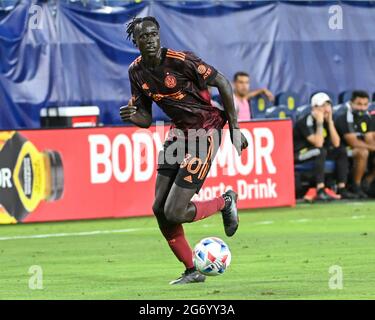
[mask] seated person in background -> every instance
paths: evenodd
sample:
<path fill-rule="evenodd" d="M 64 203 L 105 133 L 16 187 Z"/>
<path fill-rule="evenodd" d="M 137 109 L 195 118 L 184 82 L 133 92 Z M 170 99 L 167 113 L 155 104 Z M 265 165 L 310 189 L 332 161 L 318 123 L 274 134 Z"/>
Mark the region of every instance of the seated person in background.
<path fill-rule="evenodd" d="M 266 88 L 254 90 L 250 91 L 250 79 L 249 75 L 245 72 L 240 71 L 235 73 L 233 80 L 234 97 L 234 101 L 238 116 L 238 121 L 245 121 L 251 119 L 250 109 L 250 105 L 249 100 L 262 94 L 266 96 L 269 101 L 274 102 L 274 97 L 272 93 Z"/>
<path fill-rule="evenodd" d="M 353 154 L 353 163 L 354 167 L 353 174 L 353 182 L 352 191 L 357 194 L 359 198 L 367 198 L 370 186 L 375 178 L 375 166 L 372 166 L 374 159 L 375 146 L 375 142 L 373 122 L 368 112 L 369 102 L 369 95 L 364 91 L 353 91 L 349 107 L 345 113 L 337 117 L 335 124 L 342 139 L 342 144 L 350 148 Z M 373 167 L 365 179 L 363 179 L 364 175 L 365 175 L 368 164 Z"/>
<path fill-rule="evenodd" d="M 347 191 L 346 186 L 346 181 L 348 173 L 348 158 L 345 147 L 340 147 L 340 138 L 335 127 L 332 116 L 332 103 L 329 97 L 326 93 L 321 92 L 314 94 L 311 100 L 312 111 L 296 122 L 293 133 L 294 137 L 294 144 L 295 162 L 298 163 L 311 160 L 315 161 L 314 173 L 316 188 L 310 188 L 303 199 L 308 201 L 319 200 L 331 200 L 343 198 L 354 198 L 353 194 Z M 332 190 L 325 187 L 325 162 L 327 158 L 335 161 L 336 167 L 337 183 L 338 189 L 337 194 Z"/>

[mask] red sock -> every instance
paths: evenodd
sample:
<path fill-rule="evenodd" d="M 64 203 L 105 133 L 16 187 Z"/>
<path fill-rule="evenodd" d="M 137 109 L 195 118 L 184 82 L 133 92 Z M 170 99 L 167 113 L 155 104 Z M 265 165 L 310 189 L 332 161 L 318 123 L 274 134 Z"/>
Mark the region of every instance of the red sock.
<path fill-rule="evenodd" d="M 193 255 L 192 250 L 187 241 L 184 234 L 184 230 L 181 224 L 180 225 L 176 225 L 160 227 L 162 233 L 166 239 L 171 249 L 175 255 L 178 259 L 180 261 L 184 264 L 187 269 L 194 268 L 193 259 Z"/>
<path fill-rule="evenodd" d="M 197 221 L 206 218 L 223 209 L 225 204 L 225 199 L 221 196 L 207 201 L 199 201 L 201 202 L 196 201 L 192 201 L 196 208 L 196 215 L 193 220 L 193 221 Z"/>

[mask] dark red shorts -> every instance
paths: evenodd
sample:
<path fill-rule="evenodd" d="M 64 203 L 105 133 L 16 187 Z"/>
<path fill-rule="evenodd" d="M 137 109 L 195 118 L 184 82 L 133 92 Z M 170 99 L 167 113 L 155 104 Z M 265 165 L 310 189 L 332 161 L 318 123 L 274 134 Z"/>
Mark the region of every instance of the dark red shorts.
<path fill-rule="evenodd" d="M 219 131 L 215 131 L 215 133 L 210 135 L 189 140 L 176 138 L 172 140 L 166 140 L 162 149 L 159 154 L 158 161 L 158 173 L 173 178 L 175 183 L 179 186 L 184 188 L 193 189 L 198 193 L 203 184 L 210 169 L 211 165 L 220 145 L 221 139 L 221 135 Z"/>

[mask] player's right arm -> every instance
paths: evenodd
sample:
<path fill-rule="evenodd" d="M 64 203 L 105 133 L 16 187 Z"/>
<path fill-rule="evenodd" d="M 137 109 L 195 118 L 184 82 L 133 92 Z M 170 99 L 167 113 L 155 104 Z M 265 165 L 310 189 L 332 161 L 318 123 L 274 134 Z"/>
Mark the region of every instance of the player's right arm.
<path fill-rule="evenodd" d="M 151 112 L 142 105 L 135 105 L 135 100 L 133 96 L 129 101 L 127 105 L 120 107 L 120 116 L 123 122 L 130 122 L 141 128 L 149 128 L 151 125 L 152 121 L 152 117 Z"/>
<path fill-rule="evenodd" d="M 127 105 L 120 107 L 120 116 L 123 122 L 130 122 L 141 128 L 149 128 L 152 123 L 152 100 L 144 94 L 138 83 L 135 78 L 131 69 L 129 69 L 129 77 L 131 86 L 131 90 L 132 96 Z"/>

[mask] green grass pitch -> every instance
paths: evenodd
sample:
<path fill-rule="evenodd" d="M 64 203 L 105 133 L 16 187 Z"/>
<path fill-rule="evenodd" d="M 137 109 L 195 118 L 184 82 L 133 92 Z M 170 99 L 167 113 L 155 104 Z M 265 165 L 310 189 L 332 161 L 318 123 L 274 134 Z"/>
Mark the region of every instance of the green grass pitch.
<path fill-rule="evenodd" d="M 204 284 L 194 284 L 182 286 L 172 286 L 167 283 L 176 278 L 183 270 L 183 266 L 174 257 L 158 230 L 154 217 L 5 226 L 0 226 L 0 299 L 375 299 L 375 202 L 351 203 L 317 204 L 311 205 L 301 204 L 294 208 L 253 210 L 240 212 L 240 228 L 233 238 L 225 238 L 220 214 L 199 222 L 185 225 L 185 230 L 191 245 L 208 236 L 218 236 L 228 243 L 232 252 L 232 264 L 223 276 L 209 277 Z M 29 289 L 29 268 L 34 265 L 41 266 L 43 273 L 43 289 Z M 341 266 L 343 274 L 343 289 L 329 289 L 329 268 L 334 265 Z M 35 235 L 48 235 L 39 238 Z"/>

